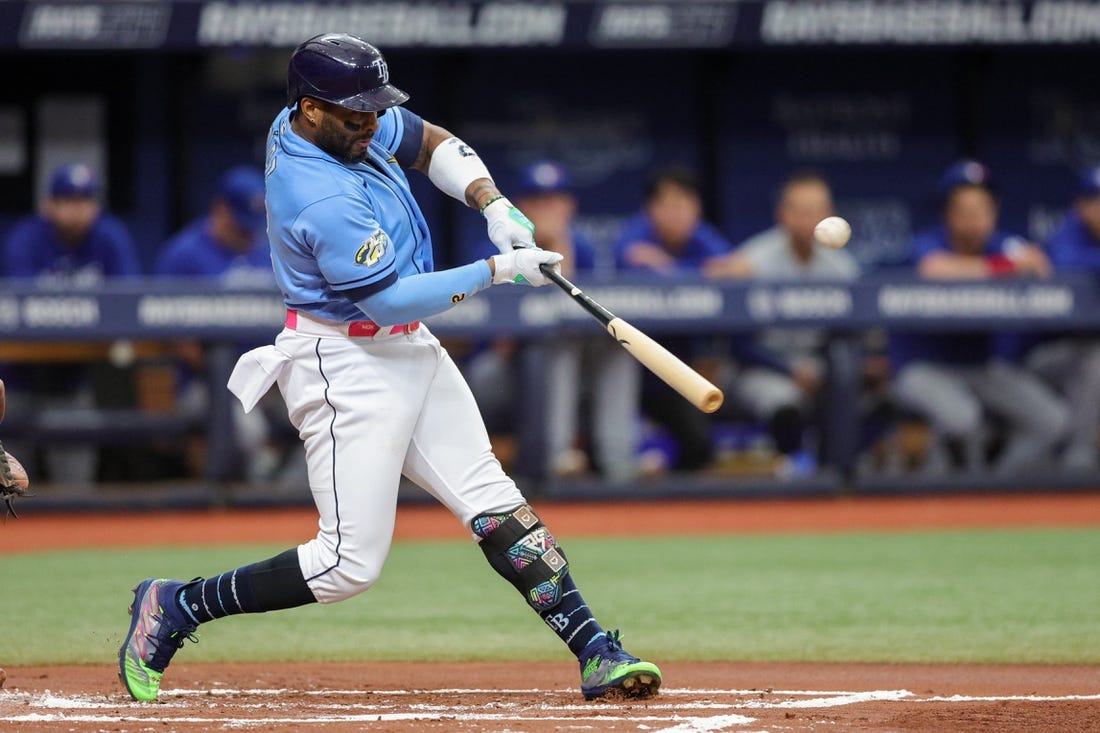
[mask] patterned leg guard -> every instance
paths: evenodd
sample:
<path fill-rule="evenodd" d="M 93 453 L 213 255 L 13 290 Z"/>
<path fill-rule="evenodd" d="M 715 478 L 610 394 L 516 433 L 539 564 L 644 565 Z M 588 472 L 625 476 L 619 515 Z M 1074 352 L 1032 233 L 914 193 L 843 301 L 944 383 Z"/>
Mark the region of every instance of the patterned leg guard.
<path fill-rule="evenodd" d="M 478 516 L 472 523 L 473 532 L 483 538 L 480 545 L 488 561 L 498 573 L 514 585 L 543 620 L 569 647 L 578 657 L 592 639 L 603 632 L 570 576 L 567 560 L 559 545 L 528 504 L 510 513 Z"/>
<path fill-rule="evenodd" d="M 482 539 L 479 544 L 489 563 L 499 574 L 513 584 L 535 610 L 541 612 L 552 608 L 560 602 L 562 578 L 568 573 L 567 559 L 552 536 L 529 505 L 524 505 L 511 513 L 498 515 L 481 515 L 472 521 L 472 530 Z"/>

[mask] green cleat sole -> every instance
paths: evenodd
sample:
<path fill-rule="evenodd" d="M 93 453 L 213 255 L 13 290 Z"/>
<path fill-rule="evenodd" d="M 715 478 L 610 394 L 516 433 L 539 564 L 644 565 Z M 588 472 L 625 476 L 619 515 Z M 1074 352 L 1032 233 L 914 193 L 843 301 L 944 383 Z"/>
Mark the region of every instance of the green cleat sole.
<path fill-rule="evenodd" d="M 608 700 L 621 699 L 639 699 L 651 697 L 657 694 L 662 681 L 661 674 L 657 666 L 647 662 L 640 662 L 632 665 L 620 676 L 597 689 L 589 691 L 582 691 L 586 700 L 604 699 Z"/>

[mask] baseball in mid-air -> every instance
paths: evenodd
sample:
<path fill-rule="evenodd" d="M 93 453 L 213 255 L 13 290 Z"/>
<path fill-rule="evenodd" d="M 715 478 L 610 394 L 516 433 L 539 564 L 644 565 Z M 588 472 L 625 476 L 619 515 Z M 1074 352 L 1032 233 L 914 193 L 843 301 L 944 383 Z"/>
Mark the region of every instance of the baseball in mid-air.
<path fill-rule="evenodd" d="M 844 218 L 837 216 L 830 216 L 819 222 L 814 229 L 814 234 L 817 241 L 830 248 L 841 248 L 848 242 L 851 235 L 851 226 Z"/>

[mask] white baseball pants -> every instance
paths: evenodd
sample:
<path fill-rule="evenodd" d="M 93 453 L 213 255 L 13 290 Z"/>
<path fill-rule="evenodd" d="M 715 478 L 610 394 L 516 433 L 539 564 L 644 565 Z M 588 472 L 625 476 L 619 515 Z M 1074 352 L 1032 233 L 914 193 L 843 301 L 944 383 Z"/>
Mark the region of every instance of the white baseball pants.
<path fill-rule="evenodd" d="M 299 316 L 297 329 L 285 329 L 275 341 L 280 363 L 274 371 L 291 419 L 304 443 L 311 491 L 320 516 L 318 536 L 298 547 L 299 560 L 306 581 L 319 602 L 334 602 L 364 591 L 378 579 L 392 541 L 400 476 L 404 474 L 450 509 L 468 531 L 471 520 L 482 513 L 503 513 L 526 502 L 491 451 L 488 435 L 472 394 L 449 355 L 426 327 L 390 335 L 389 328 L 372 337 L 346 337 L 336 325 Z"/>

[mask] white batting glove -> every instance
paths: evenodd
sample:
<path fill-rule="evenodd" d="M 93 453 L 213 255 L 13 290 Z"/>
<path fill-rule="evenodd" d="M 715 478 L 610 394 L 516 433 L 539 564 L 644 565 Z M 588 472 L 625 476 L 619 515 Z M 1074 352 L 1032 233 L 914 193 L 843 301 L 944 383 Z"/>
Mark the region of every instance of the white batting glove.
<path fill-rule="evenodd" d="M 507 283 L 529 285 L 536 287 L 547 285 L 551 281 L 540 271 L 540 264 L 550 264 L 554 270 L 560 271 L 561 254 L 533 247 L 511 250 L 504 254 L 496 255 L 491 258 L 494 264 L 493 284 L 502 284 Z"/>
<path fill-rule="evenodd" d="M 501 253 L 507 254 L 514 249 L 534 247 L 534 225 L 525 215 L 506 198 L 500 197 L 481 210 L 487 221 L 488 236 Z"/>

